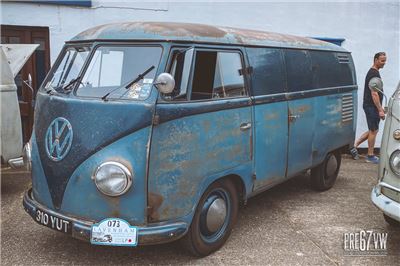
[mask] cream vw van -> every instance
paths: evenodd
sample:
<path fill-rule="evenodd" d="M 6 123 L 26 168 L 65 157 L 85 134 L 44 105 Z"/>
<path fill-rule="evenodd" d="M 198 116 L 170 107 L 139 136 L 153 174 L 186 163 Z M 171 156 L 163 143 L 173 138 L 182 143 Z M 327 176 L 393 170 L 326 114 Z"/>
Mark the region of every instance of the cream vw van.
<path fill-rule="evenodd" d="M 378 183 L 372 190 L 371 197 L 373 202 L 383 213 L 384 218 L 389 224 L 393 225 L 400 226 L 400 81 L 395 92 L 389 100 L 388 109 L 383 133 L 381 146 Z"/>

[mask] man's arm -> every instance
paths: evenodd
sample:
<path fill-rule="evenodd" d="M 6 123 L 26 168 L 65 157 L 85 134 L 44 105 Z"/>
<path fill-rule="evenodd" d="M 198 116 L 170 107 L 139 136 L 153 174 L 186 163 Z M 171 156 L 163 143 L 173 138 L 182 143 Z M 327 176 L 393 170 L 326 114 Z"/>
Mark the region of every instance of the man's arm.
<path fill-rule="evenodd" d="M 379 113 L 380 118 L 383 120 L 385 117 L 384 109 L 382 107 L 380 102 L 380 98 L 378 92 L 374 91 L 371 90 L 371 93 L 372 99 Z"/>

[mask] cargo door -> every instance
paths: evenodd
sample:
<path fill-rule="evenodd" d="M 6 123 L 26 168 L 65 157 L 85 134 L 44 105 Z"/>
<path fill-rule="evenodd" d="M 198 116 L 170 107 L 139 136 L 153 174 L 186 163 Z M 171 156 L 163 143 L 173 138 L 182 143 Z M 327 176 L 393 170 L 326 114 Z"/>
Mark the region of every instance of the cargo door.
<path fill-rule="evenodd" d="M 312 80 L 311 61 L 308 52 L 303 50 L 298 50 L 286 49 L 284 52 L 287 76 L 288 96 L 288 116 L 289 128 L 288 157 L 288 163 L 287 176 L 292 176 L 312 166 L 312 157 L 313 149 L 312 145 L 314 136 L 315 118 L 314 101 L 317 100 L 315 92 L 310 91 L 312 88 Z"/>
<path fill-rule="evenodd" d="M 251 83 L 254 100 L 254 151 L 255 177 L 253 191 L 262 190 L 279 182 L 285 178 L 287 164 L 288 132 L 288 108 L 285 94 L 286 88 L 285 73 L 281 49 L 271 48 L 246 48 L 247 53 L 250 65 L 252 69 L 251 78 Z"/>

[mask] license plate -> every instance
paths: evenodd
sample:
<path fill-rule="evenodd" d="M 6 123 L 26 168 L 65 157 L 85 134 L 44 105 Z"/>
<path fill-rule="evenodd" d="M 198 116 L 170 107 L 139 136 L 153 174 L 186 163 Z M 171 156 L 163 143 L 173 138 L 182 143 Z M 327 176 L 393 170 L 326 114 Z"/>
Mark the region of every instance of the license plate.
<path fill-rule="evenodd" d="M 71 234 L 72 230 L 71 231 L 72 226 L 72 222 L 54 215 L 48 213 L 40 209 L 36 209 L 35 221 L 43 225 L 53 229 L 57 231 L 62 232 L 67 234 Z"/>

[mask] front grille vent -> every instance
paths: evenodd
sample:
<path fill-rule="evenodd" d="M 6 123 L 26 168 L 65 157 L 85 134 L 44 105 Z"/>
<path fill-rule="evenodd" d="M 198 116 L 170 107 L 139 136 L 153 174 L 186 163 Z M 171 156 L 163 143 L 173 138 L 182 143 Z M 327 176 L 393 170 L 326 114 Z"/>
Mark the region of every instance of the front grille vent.
<path fill-rule="evenodd" d="M 343 123 L 348 122 L 353 120 L 353 98 L 352 94 L 346 94 L 342 96 L 342 121 Z"/>

